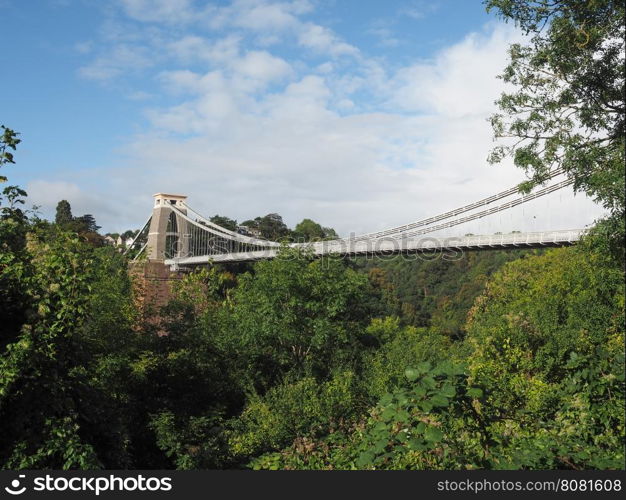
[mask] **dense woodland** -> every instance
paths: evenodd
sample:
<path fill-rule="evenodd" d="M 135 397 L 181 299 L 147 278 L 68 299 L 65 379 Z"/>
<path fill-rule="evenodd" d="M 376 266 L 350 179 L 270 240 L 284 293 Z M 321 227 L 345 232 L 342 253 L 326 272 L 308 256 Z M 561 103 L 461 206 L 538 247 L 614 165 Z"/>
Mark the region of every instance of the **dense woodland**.
<path fill-rule="evenodd" d="M 531 49 L 515 48 L 505 75 L 520 91 L 501 98 L 502 115 L 494 118 L 496 136 L 516 132 L 532 138 L 514 150 L 494 150 L 494 162 L 508 154 L 531 175 L 525 190 L 542 183 L 555 162 L 575 179 L 576 188 L 595 197 L 609 213 L 579 245 L 561 249 L 465 253 L 462 259 L 319 259 L 285 248 L 278 258 L 235 268 L 211 266 L 198 269 L 173 285 L 171 302 L 150 312 L 139 306 L 143 291 L 129 270 L 129 262 L 115 247 L 103 245 L 93 216 L 74 217 L 68 204 L 51 223 L 26 210 L 26 192 L 15 185 L 3 188 L 0 209 L 0 465 L 7 469 L 63 468 L 152 469 L 241 468 L 268 469 L 624 469 L 624 86 L 611 65 L 591 66 L 618 58 L 608 43 L 623 26 L 623 6 L 613 2 L 552 1 L 562 9 L 550 13 L 550 29 L 577 38 L 582 21 L 589 35 L 577 51 L 546 42 L 546 10 L 533 9 L 538 2 L 494 0 L 486 3 L 536 35 Z M 556 126 L 552 116 L 519 117 L 513 109 L 532 104 L 533 79 L 545 65 L 559 65 L 572 91 L 544 108 L 548 114 L 575 101 L 584 112 L 569 135 L 562 130 L 547 144 L 536 143 Z M 0 166 L 4 175 L 18 158 L 20 135 L 2 126 L 0 140 Z M 333 231 L 306 220 L 291 235 L 310 239 L 332 237 Z M 607 131 L 607 141 L 598 141 L 598 130 Z M 593 128 L 593 137 L 583 137 L 586 125 Z M 601 88 L 590 102 L 584 96 Z M 618 99 L 610 91 L 622 85 Z M 603 115 L 593 105 L 600 101 Z"/>

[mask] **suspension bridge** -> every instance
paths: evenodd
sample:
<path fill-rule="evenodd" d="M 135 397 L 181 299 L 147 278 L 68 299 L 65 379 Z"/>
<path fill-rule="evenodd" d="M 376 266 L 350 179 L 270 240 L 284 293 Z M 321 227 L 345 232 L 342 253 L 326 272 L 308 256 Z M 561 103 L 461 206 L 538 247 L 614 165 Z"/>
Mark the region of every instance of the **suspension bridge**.
<path fill-rule="evenodd" d="M 566 188 L 574 182 L 570 179 L 559 180 L 563 175 L 561 168 L 553 171 L 549 177 L 551 184 L 528 194 L 521 195 L 517 186 L 459 208 L 431 217 L 381 231 L 324 241 L 283 243 L 264 239 L 241 230 L 235 231 L 217 225 L 191 208 L 186 202 L 187 196 L 162 193 L 155 194 L 152 213 L 127 250 L 136 260 L 143 257 L 149 260 L 162 262 L 174 269 L 207 264 L 211 262 L 238 262 L 264 260 L 276 257 L 283 246 L 302 249 L 318 257 L 329 255 L 350 256 L 429 252 L 455 252 L 469 250 L 551 247 L 575 244 L 585 233 L 585 229 L 557 230 L 553 231 L 500 233 L 485 235 L 466 234 L 462 236 L 434 236 L 442 231 L 503 212 Z"/>

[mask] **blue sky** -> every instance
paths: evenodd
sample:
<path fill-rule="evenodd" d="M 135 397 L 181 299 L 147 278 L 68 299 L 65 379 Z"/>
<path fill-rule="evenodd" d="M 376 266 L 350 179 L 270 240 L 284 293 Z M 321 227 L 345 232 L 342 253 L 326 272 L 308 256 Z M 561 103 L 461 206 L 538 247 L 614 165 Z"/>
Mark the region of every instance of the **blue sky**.
<path fill-rule="evenodd" d="M 280 212 L 291 226 L 308 216 L 348 234 L 411 221 L 509 187 L 524 178 L 522 173 L 509 164 L 490 166 L 484 161 L 492 144 L 487 117 L 494 111 L 493 102 L 504 87 L 495 77 L 506 64 L 506 46 L 521 39 L 519 32 L 486 13 L 480 0 L 238 0 L 208 1 L 178 0 L 0 0 L 1 38 L 0 122 L 20 132 L 23 140 L 16 157 L 18 164 L 5 169 L 10 183 L 24 186 L 45 217 L 51 215 L 58 200 L 68 198 L 76 214 L 91 212 L 106 231 L 138 227 L 149 214 L 152 194 L 158 191 L 187 193 L 190 205 L 207 215 L 221 213 L 241 220 L 271 212 Z M 574 210 L 566 209 L 557 223 L 567 226 L 581 225 L 573 217 Z M 577 210 L 589 218 L 590 204 L 578 197 Z"/>

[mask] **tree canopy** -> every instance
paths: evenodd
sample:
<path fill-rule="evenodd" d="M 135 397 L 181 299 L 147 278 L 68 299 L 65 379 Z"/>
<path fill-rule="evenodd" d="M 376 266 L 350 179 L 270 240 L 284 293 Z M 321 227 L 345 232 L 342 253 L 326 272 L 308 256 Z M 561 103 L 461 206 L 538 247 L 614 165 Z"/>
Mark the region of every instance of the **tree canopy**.
<path fill-rule="evenodd" d="M 208 220 L 226 229 L 233 231 L 237 231 L 238 226 L 237 221 L 228 217 L 216 214 Z"/>
<path fill-rule="evenodd" d="M 293 236 L 296 241 L 300 240 L 305 241 L 312 241 L 328 239 L 334 239 L 338 237 L 336 232 L 331 228 L 323 227 L 318 223 L 310 219 L 306 218 L 295 226 L 293 232 Z"/>
<path fill-rule="evenodd" d="M 72 214 L 71 207 L 70 203 L 66 200 L 62 200 L 58 202 L 56 209 L 55 223 L 61 225 L 66 225 L 72 222 L 74 218 Z"/>
<path fill-rule="evenodd" d="M 17 137 L 19 134 L 3 125 L 0 125 L 0 130 L 3 132 L 0 136 L 0 167 L 1 167 L 7 164 L 11 164 L 15 163 L 12 151 L 16 151 L 16 146 L 22 141 Z M 0 182 L 7 182 L 7 177 L 0 175 Z"/>
<path fill-rule="evenodd" d="M 613 240 L 623 239 L 625 155 L 625 128 L 624 3 L 616 0 L 486 0 L 487 10 L 495 10 L 503 19 L 513 21 L 528 36 L 528 42 L 510 45 L 510 63 L 500 77 L 514 89 L 504 93 L 497 102 L 501 111 L 490 118 L 495 136 L 501 142 L 490 154 L 490 161 L 498 162 L 507 156 L 512 156 L 516 165 L 528 173 L 531 179 L 522 185 L 523 191 L 547 181 L 549 172 L 561 167 L 573 181 L 575 190 L 583 191 L 602 204 L 612 214 Z"/>

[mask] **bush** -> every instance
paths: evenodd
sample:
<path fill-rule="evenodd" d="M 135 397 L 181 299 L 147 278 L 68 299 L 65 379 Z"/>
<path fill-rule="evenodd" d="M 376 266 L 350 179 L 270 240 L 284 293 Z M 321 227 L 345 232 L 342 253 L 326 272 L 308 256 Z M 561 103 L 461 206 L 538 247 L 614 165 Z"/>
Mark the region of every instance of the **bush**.
<path fill-rule="evenodd" d="M 264 396 L 252 398 L 240 417 L 233 421 L 230 443 L 234 455 L 242 457 L 252 457 L 271 450 L 277 450 L 291 443 L 295 439 L 305 437 L 315 437 L 324 435 L 348 421 L 364 409 L 355 393 L 353 372 L 341 372 L 332 377 L 329 381 L 321 383 L 309 377 L 290 383 L 285 383 L 269 390 Z"/>
<path fill-rule="evenodd" d="M 624 404 L 624 293 L 623 274 L 603 255 L 569 248 L 554 250 L 543 255 L 511 263 L 494 277 L 472 311 L 468 325 L 468 341 L 472 350 L 469 366 L 471 380 L 488 388 L 488 395 L 481 411 L 490 424 L 490 434 L 498 444 L 492 466 L 504 468 L 623 468 Z"/>

